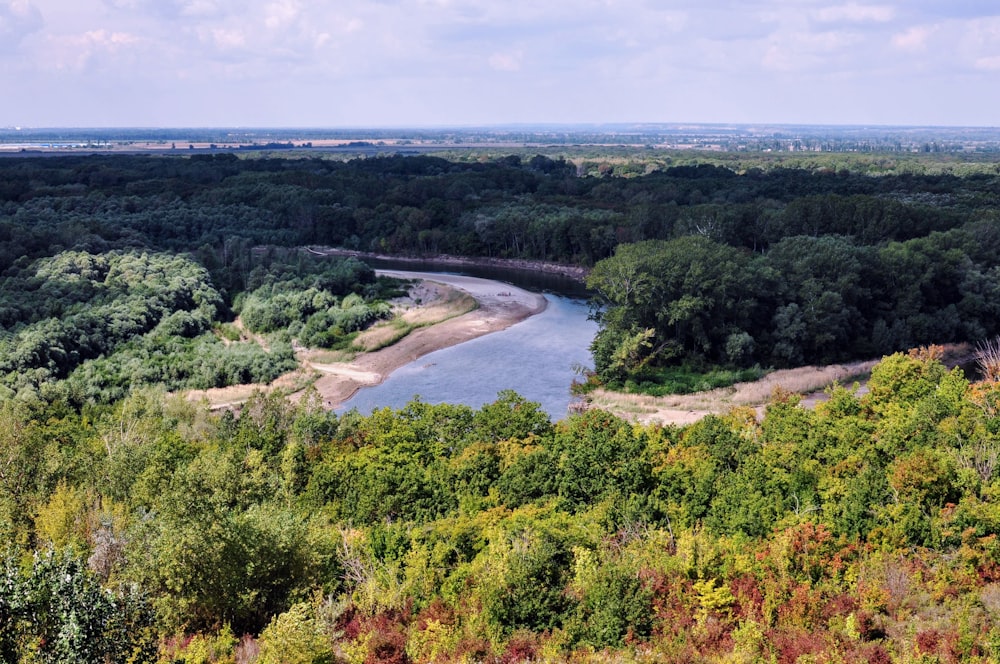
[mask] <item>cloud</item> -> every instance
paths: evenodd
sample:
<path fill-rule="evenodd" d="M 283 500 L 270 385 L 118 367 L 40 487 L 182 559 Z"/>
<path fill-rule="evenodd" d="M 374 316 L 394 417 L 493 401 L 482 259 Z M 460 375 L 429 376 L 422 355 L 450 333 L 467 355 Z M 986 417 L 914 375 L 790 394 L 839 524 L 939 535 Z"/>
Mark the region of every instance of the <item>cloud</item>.
<path fill-rule="evenodd" d="M 521 61 L 524 54 L 520 51 L 508 53 L 494 53 L 490 56 L 488 61 L 491 68 L 497 71 L 503 71 L 512 72 L 521 70 Z"/>
<path fill-rule="evenodd" d="M 236 29 L 214 28 L 207 32 L 213 43 L 220 49 L 225 50 L 243 48 L 247 42 L 245 34 L 240 30 Z"/>
<path fill-rule="evenodd" d="M 234 9 L 228 0 L 104 0 L 105 5 L 113 10 L 153 16 L 160 19 L 181 20 L 216 18 L 232 13 Z"/>
<path fill-rule="evenodd" d="M 818 10 L 815 14 L 817 20 L 823 23 L 887 23 L 895 17 L 895 11 L 893 7 L 884 5 L 864 5 L 853 3 L 842 5 L 825 7 Z"/>
<path fill-rule="evenodd" d="M 869 38 L 866 33 L 845 28 L 816 31 L 807 23 L 788 23 L 780 26 L 763 41 L 764 48 L 760 62 L 762 71 L 832 73 L 848 70 L 855 66 L 866 51 Z"/>
<path fill-rule="evenodd" d="M 0 1 L 0 53 L 12 53 L 16 51 L 25 37 L 41 30 L 45 24 L 42 15 L 38 8 L 25 0 L 11 0 L 6 2 Z"/>
<path fill-rule="evenodd" d="M 268 5 L 265 10 L 265 18 L 264 23 L 267 28 L 273 30 L 282 29 L 294 23 L 299 18 L 301 11 L 299 4 L 294 0 L 279 0 Z"/>
<path fill-rule="evenodd" d="M 924 51 L 927 47 L 928 40 L 934 32 L 936 28 L 929 26 L 914 26 L 902 32 L 897 33 L 892 36 L 891 41 L 892 45 L 896 48 L 905 51 Z"/>
<path fill-rule="evenodd" d="M 986 71 L 1000 71 L 1000 55 L 996 56 L 992 56 L 979 58 L 975 61 L 975 68 Z"/>
<path fill-rule="evenodd" d="M 61 36 L 49 36 L 47 42 L 47 53 L 46 68 L 80 70 L 87 68 L 95 58 L 106 56 L 119 57 L 123 50 L 129 49 L 142 42 L 139 37 L 130 33 L 108 30 L 103 28 L 73 35 Z"/>
<path fill-rule="evenodd" d="M 141 99 L 160 99 L 167 105 L 147 113 L 225 123 L 332 124 L 510 121 L 647 119 L 726 120 L 727 115 L 755 121 L 779 120 L 795 111 L 806 121 L 809 107 L 822 119 L 865 120 L 864 107 L 913 116 L 925 112 L 920 104 L 894 108 L 890 91 L 931 90 L 927 77 L 953 81 L 964 73 L 984 83 L 965 92 L 955 84 L 938 101 L 961 107 L 960 97 L 985 96 L 1000 57 L 1000 35 L 989 15 L 1000 13 L 996 0 L 533 0 L 141 0 L 0 0 L 0 52 L 18 48 L 17 65 L 0 69 L 0 86 L 25 86 L 17 76 L 43 73 L 53 79 L 35 86 L 37 100 L 23 94 L 0 111 L 9 115 L 32 106 L 52 115 L 59 92 L 70 87 L 94 98 L 93 107 L 131 109 L 135 124 L 149 124 L 140 105 L 110 99 L 111 82 Z"/>

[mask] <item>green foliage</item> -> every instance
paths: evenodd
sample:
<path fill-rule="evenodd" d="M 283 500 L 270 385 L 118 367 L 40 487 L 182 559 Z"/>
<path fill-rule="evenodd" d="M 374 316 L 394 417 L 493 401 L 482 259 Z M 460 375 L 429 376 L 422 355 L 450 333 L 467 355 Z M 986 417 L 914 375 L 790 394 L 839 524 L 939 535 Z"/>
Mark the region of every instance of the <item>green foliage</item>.
<path fill-rule="evenodd" d="M 548 630 L 562 626 L 569 616 L 574 603 L 563 591 L 569 579 L 572 556 L 564 540 L 544 531 L 527 530 L 513 534 L 514 540 L 506 554 L 505 567 L 502 578 L 498 584 L 487 589 L 483 597 L 485 617 L 490 626 L 502 634 L 509 634 L 518 629 L 537 631 Z"/>
<path fill-rule="evenodd" d="M 107 661 L 126 662 L 151 660 L 155 650 L 152 613 L 144 596 L 133 589 L 126 588 L 117 594 L 103 589 L 79 559 L 69 552 L 57 552 L 50 550 L 35 555 L 24 570 L 9 558 L 5 560 L 0 582 L 3 586 L 0 595 L 0 654 L 6 662 L 32 661 L 58 663 L 76 662 L 102 664 Z"/>
<path fill-rule="evenodd" d="M 256 396 L 237 414 L 215 415 L 133 387 L 152 382 L 172 389 L 270 379 L 291 365 L 291 341 L 336 346 L 383 313 L 389 286 L 354 261 L 337 262 L 270 247 L 327 244 L 398 253 L 453 253 L 569 261 L 595 266 L 591 281 L 603 298 L 594 359 L 604 381 L 647 391 L 691 390 L 745 378 L 744 369 L 890 353 L 923 343 L 981 338 L 998 332 L 996 166 L 878 155 L 691 155 L 657 154 L 455 160 L 396 156 L 363 160 L 111 157 L 0 161 L 0 537 L 13 548 L 0 579 L 0 660 L 20 661 L 150 661 L 153 636 L 161 637 L 161 659 L 250 661 L 257 643 L 261 661 L 405 661 L 407 656 L 438 661 L 890 661 L 897 659 L 984 661 L 997 651 L 1000 516 L 996 452 L 1000 425 L 995 388 L 970 384 L 926 355 L 890 356 L 875 370 L 866 396 L 839 389 L 813 413 L 782 396 L 761 416 L 742 409 L 679 429 L 633 425 L 596 411 L 553 424 L 536 405 L 508 392 L 481 409 L 423 404 L 338 418 L 311 402 L 291 406 L 275 396 Z M 268 334 L 268 350 L 242 340 L 231 306 L 249 329 Z M 48 559 L 32 551 L 51 542 L 68 548 Z"/>
<path fill-rule="evenodd" d="M 70 251 L 39 261 L 8 280 L 7 309 L 17 320 L 6 337 L 0 336 L 0 383 L 27 397 L 44 390 L 79 403 L 87 401 L 106 403 L 122 399 L 133 386 L 159 384 L 171 389 L 216 387 L 251 382 L 267 382 L 296 366 L 289 343 L 274 343 L 268 351 L 253 343 L 223 343 L 209 330 L 222 311 L 222 295 L 213 288 L 206 270 L 186 257 L 130 251 L 115 251 L 103 254 Z"/>
<path fill-rule="evenodd" d="M 779 394 L 762 416 L 743 408 L 678 429 L 637 426 L 595 410 L 552 424 L 535 405 L 510 392 L 481 409 L 414 402 L 400 410 L 334 417 L 311 396 L 294 405 L 274 395 L 255 395 L 237 415 L 212 416 L 147 389 L 112 407 L 90 407 L 85 414 L 64 407 L 4 403 L 3 499 L 29 516 L 8 510 L 6 530 L 23 551 L 48 541 L 69 547 L 36 573 L 9 560 L 3 588 L 20 588 L 29 574 L 56 579 L 73 560 L 72 577 L 99 589 L 98 578 L 119 594 L 100 594 L 120 608 L 133 587 L 148 595 L 143 648 L 159 633 L 162 660 L 239 661 L 257 651 L 264 661 L 331 661 L 341 654 L 348 658 L 460 657 L 558 658 L 590 653 L 656 652 L 671 660 L 695 651 L 711 662 L 742 652 L 789 658 L 880 643 L 908 649 L 907 621 L 949 619 L 962 626 L 965 652 L 983 646 L 996 621 L 990 612 L 960 613 L 969 602 L 992 603 L 1000 519 L 988 446 L 998 428 L 993 386 L 971 384 L 924 352 L 890 358 L 873 372 L 873 390 L 859 397 L 840 387 L 814 412 L 802 408 L 795 396 Z M 42 622 L 0 619 L 0 646 L 10 661 L 40 659 Z M 11 590 L 0 595 L 0 617 L 17 615 L 10 598 L 22 597 Z M 104 641 L 93 635 L 86 646 L 65 642 L 81 658 Z M 89 606 L 111 606 L 81 590 Z"/>
<path fill-rule="evenodd" d="M 263 664 L 332 664 L 335 660 L 332 646 L 320 623 L 315 616 L 313 606 L 308 603 L 297 603 L 273 619 L 261 633 L 259 662 Z"/>
<path fill-rule="evenodd" d="M 644 640 L 651 636 L 653 621 L 652 611 L 653 594 L 649 588 L 645 587 L 636 570 L 619 562 L 608 561 L 596 570 L 585 586 L 578 589 L 584 595 L 569 628 L 579 642 L 598 648 L 620 648 L 625 645 L 625 639 Z"/>

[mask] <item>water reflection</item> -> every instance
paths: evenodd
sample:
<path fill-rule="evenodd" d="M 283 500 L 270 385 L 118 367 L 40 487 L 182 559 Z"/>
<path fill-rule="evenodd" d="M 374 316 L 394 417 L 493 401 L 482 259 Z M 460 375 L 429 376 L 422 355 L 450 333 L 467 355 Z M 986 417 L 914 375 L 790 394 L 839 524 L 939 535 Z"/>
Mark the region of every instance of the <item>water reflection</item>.
<path fill-rule="evenodd" d="M 430 260 L 409 261 L 364 257 L 363 261 L 375 269 L 432 272 L 438 272 L 448 274 L 458 274 L 506 282 L 530 291 L 552 293 L 573 298 L 585 299 L 590 295 L 583 282 L 559 274 L 547 273 L 541 271 L 488 265 L 460 265 Z"/>

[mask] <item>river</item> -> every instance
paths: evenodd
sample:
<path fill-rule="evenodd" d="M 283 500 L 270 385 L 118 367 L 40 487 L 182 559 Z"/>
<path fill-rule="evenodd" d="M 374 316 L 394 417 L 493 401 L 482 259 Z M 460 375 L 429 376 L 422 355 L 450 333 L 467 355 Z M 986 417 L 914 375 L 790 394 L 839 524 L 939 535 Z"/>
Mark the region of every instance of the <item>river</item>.
<path fill-rule="evenodd" d="M 510 389 L 537 403 L 555 420 L 566 417 L 571 400 L 570 387 L 577 375 L 575 367 L 592 365 L 589 347 L 597 330 L 596 323 L 588 319 L 589 308 L 578 283 L 565 279 L 567 289 L 576 289 L 572 297 L 564 293 L 544 292 L 548 304 L 544 311 L 502 331 L 489 334 L 424 356 L 394 372 L 380 385 L 362 389 L 335 410 L 341 413 L 355 408 L 364 415 L 382 407 L 401 408 L 416 396 L 427 403 L 454 403 L 478 407 L 495 400 L 500 391 Z M 540 275 L 526 275 L 515 271 L 497 272 L 494 267 L 489 277 L 537 292 L 541 290 L 530 280 Z M 383 265 L 377 267 L 427 271 L 426 265 Z M 449 274 L 469 274 L 473 272 L 450 266 Z M 560 282 L 545 278 L 545 286 L 551 288 Z M 474 276 L 484 276 L 480 270 Z"/>

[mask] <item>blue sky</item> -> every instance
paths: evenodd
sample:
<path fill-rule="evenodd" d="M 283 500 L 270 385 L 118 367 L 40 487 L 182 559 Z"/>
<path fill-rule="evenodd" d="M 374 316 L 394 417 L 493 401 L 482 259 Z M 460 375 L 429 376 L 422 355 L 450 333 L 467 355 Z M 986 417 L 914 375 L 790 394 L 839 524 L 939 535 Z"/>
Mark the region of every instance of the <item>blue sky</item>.
<path fill-rule="evenodd" d="M 0 0 L 0 126 L 452 126 L 508 123 L 647 122 L 801 123 L 1000 126 L 1000 3 L 993 0 L 889 0 L 881 2 L 822 0 L 13 0 Z"/>

